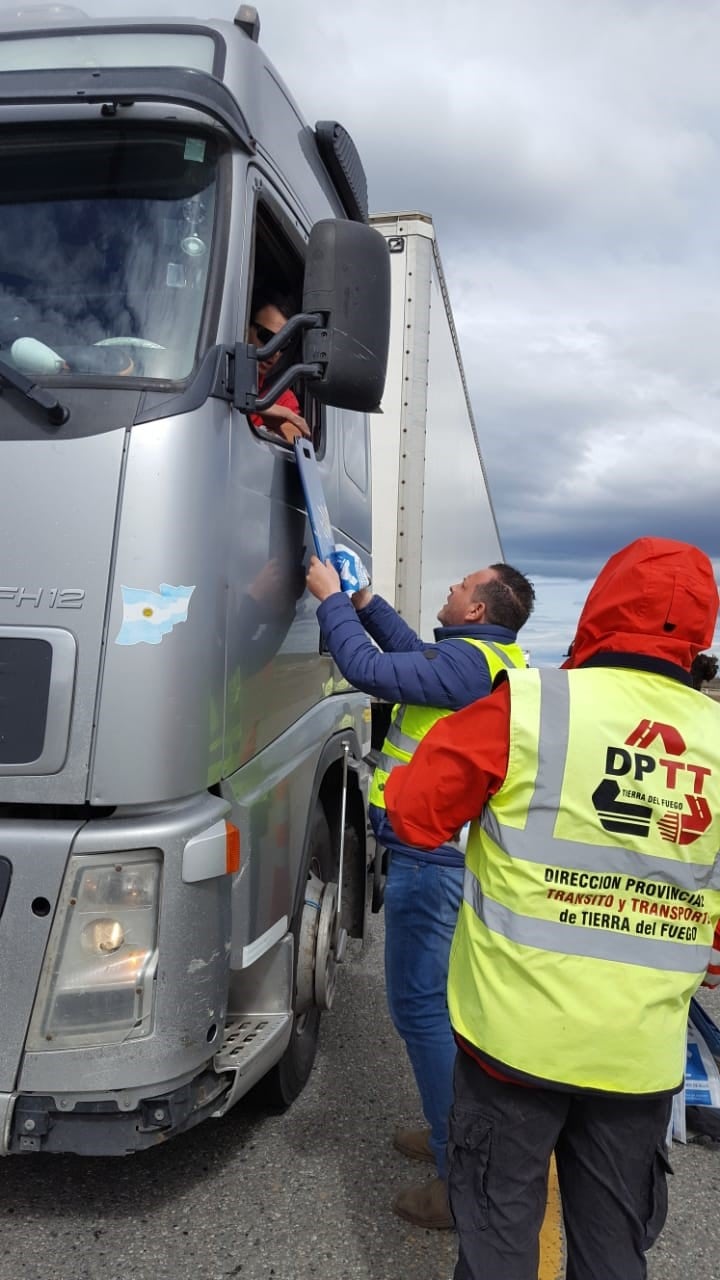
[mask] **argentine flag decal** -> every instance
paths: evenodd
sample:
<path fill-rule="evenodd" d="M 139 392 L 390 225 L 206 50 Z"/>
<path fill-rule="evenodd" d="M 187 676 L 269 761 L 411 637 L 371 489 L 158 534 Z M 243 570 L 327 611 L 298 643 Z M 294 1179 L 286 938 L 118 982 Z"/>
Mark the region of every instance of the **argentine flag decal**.
<path fill-rule="evenodd" d="M 180 623 L 186 621 L 190 599 L 195 590 L 194 586 L 173 586 L 163 583 L 159 593 L 144 589 L 121 586 L 123 605 L 123 616 L 122 625 L 114 643 L 121 645 L 132 645 L 142 643 L 159 644 L 164 636 Z"/>

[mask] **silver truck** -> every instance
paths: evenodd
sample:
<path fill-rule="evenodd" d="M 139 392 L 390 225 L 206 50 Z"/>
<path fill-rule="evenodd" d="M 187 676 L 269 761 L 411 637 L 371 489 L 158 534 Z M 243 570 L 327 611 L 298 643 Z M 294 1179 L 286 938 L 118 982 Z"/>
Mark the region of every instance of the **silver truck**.
<path fill-rule="evenodd" d="M 228 1108 L 260 1080 L 270 1100 L 286 1106 L 301 1089 L 313 1065 L 321 1011 L 329 1006 L 346 935 L 363 933 L 368 857 L 364 761 L 371 737 L 369 700 L 347 687 L 323 649 L 303 574 L 312 546 L 295 454 L 260 417 L 291 384 L 310 427 L 335 537 L 371 562 L 369 415 L 382 401 L 389 326 L 389 256 L 384 238 L 369 226 L 363 167 L 348 134 L 334 121 L 308 126 L 258 44 L 258 15 L 245 5 L 229 20 L 109 19 L 54 4 L 0 15 L 0 1017 L 0 1152 L 129 1153 L 154 1145 Z M 278 336 L 248 343 L 252 298 L 280 290 L 297 298 L 296 312 Z"/>

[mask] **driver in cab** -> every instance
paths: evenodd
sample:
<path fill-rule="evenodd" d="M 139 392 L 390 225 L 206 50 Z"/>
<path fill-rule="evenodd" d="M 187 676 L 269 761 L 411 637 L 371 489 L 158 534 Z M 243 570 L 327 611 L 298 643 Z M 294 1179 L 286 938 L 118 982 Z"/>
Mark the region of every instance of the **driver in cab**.
<path fill-rule="evenodd" d="M 264 428 L 278 435 L 290 445 L 299 437 L 311 438 L 310 428 L 300 412 L 300 405 L 293 391 L 287 388 L 278 398 L 275 403 L 263 412 L 249 414 L 250 422 L 256 427 Z M 295 312 L 289 298 L 267 292 L 256 296 L 253 303 L 248 339 L 251 344 L 257 347 L 265 346 L 284 326 Z M 280 358 L 281 351 L 267 359 L 258 362 L 258 394 L 262 396 L 268 375 Z"/>

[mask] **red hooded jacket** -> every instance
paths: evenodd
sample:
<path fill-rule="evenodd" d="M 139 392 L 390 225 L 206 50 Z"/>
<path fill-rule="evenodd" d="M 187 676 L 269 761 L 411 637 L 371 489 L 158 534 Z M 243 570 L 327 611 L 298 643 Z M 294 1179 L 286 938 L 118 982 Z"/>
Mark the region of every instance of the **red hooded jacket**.
<path fill-rule="evenodd" d="M 641 538 L 611 557 L 596 579 L 581 614 L 570 657 L 562 666 L 578 667 L 597 654 L 633 653 L 668 661 L 688 671 L 695 656 L 711 645 L 718 608 L 718 594 L 711 563 L 703 552 L 689 544 L 658 538 Z"/>

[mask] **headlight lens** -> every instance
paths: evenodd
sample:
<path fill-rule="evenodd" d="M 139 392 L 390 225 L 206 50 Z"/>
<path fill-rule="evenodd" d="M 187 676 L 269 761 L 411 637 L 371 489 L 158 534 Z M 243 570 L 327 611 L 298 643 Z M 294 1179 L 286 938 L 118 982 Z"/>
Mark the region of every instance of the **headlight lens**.
<path fill-rule="evenodd" d="M 124 944 L 125 936 L 121 923 L 116 920 L 100 919 L 88 923 L 83 928 L 80 936 L 83 946 L 91 952 L 110 953 L 117 951 Z"/>
<path fill-rule="evenodd" d="M 159 851 L 142 850 L 117 855 L 71 857 L 51 934 L 28 1037 L 28 1049 L 35 1051 L 114 1042 L 146 1036 L 151 1030 L 157 953 L 157 935 L 161 863 Z"/>

